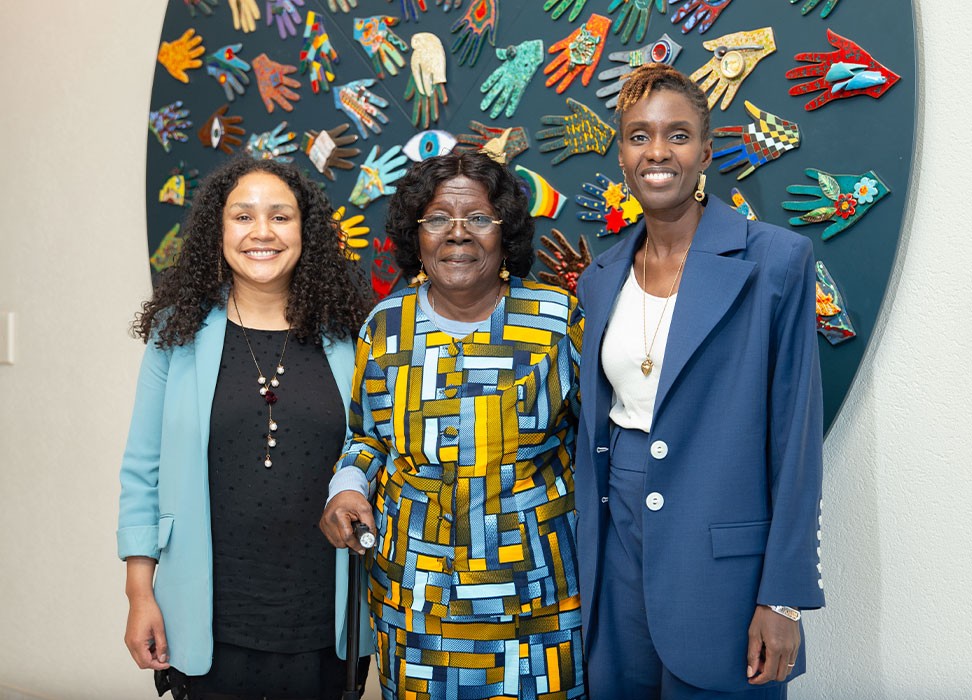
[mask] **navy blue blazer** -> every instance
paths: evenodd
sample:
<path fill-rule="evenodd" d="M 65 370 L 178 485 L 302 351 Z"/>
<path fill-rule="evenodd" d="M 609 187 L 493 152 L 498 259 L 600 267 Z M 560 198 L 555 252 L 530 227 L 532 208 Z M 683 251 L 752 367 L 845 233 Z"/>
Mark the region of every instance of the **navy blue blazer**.
<path fill-rule="evenodd" d="M 665 500 L 659 511 L 643 509 L 644 596 L 652 639 L 665 666 L 676 676 L 695 686 L 724 692 L 750 689 L 745 676 L 748 628 L 757 604 L 781 604 L 807 609 L 825 604 L 819 572 L 819 515 L 822 469 L 822 402 L 815 320 L 815 280 L 813 250 L 808 238 L 766 223 L 749 221 L 710 195 L 683 270 L 654 407 L 651 457 L 644 493 L 659 492 Z M 599 359 L 604 331 L 644 233 L 642 228 L 596 258 L 581 277 L 577 293 L 587 315 L 581 367 L 582 404 L 575 467 L 575 493 L 578 516 L 577 542 L 585 640 L 590 640 L 599 616 L 595 606 L 598 590 L 626 572 L 605 570 L 601 553 L 607 520 L 611 389 Z M 805 671 L 803 645 L 793 675 Z"/>

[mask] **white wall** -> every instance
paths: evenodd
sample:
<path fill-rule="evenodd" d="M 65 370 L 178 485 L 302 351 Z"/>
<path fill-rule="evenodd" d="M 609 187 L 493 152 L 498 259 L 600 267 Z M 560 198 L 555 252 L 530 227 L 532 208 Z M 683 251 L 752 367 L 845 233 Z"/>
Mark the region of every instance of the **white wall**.
<path fill-rule="evenodd" d="M 18 312 L 17 364 L 0 367 L 0 698 L 15 697 L 11 689 L 55 699 L 154 698 L 149 677 L 136 669 L 121 641 L 127 607 L 123 594 L 123 566 L 115 558 L 117 471 L 129 418 L 141 345 L 124 334 L 137 304 L 149 291 L 144 230 L 144 156 L 151 77 L 165 5 L 164 0 L 5 2 L 0 5 L 0 145 L 0 308 Z M 972 3 L 943 0 L 918 1 L 922 45 L 922 117 L 914 207 L 897 266 L 895 299 L 882 310 L 881 332 L 826 445 L 824 573 L 830 607 L 807 617 L 811 674 L 792 685 L 791 698 L 972 698 L 972 507 L 972 387 L 967 358 L 971 346 L 972 264 L 967 188 L 962 185 L 972 159 L 968 121 Z"/>

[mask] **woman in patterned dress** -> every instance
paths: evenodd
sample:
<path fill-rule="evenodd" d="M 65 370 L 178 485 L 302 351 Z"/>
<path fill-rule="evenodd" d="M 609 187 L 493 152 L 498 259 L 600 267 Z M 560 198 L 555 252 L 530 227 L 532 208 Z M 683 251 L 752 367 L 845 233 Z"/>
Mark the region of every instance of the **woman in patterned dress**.
<path fill-rule="evenodd" d="M 508 169 L 480 153 L 437 156 L 414 165 L 390 199 L 386 229 L 395 243 L 397 264 L 417 282 L 381 301 L 359 333 L 348 440 L 331 483 L 329 501 L 320 525 L 335 546 L 360 548 L 351 531 L 360 520 L 377 532 L 377 544 L 369 561 L 370 596 L 384 698 L 575 698 L 584 696 L 578 589 L 574 548 L 575 521 L 572 465 L 578 407 L 577 385 L 583 317 L 575 298 L 559 288 L 523 280 L 533 261 L 533 225 L 525 195 Z"/>

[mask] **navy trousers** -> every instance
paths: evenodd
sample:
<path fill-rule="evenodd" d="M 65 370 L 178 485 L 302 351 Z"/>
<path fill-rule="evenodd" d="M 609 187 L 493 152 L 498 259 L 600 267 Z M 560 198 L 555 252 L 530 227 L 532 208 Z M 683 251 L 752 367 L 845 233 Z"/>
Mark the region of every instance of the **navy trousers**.
<path fill-rule="evenodd" d="M 653 644 L 645 605 L 643 581 L 644 567 L 653 563 L 643 561 L 643 517 L 646 477 L 651 439 L 645 431 L 616 428 L 612 432 L 609 483 L 609 500 L 610 516 L 603 553 L 603 564 L 596 609 L 595 624 L 589 648 L 586 677 L 591 700 L 613 700 L 619 698 L 641 700 L 786 700 L 786 684 L 775 683 L 745 691 L 728 693 L 708 690 L 689 685 L 669 672 L 660 659 Z M 739 659 L 740 674 L 745 673 L 746 659 Z"/>

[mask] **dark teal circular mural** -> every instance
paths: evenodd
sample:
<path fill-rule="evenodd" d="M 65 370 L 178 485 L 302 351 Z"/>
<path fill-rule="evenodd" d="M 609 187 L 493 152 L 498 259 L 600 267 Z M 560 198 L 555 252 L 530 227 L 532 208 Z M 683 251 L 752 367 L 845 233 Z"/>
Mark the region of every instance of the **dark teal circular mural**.
<path fill-rule="evenodd" d="M 818 322 L 827 427 L 832 423 L 864 355 L 887 289 L 904 220 L 914 147 L 917 81 L 913 9 L 907 0 L 692 1 L 638 0 L 441 0 L 305 0 L 235 1 L 170 0 L 162 29 L 152 91 L 147 142 L 148 255 L 153 275 L 170 265 L 180 249 L 180 226 L 198 179 L 234 153 L 293 160 L 323 186 L 341 218 L 347 254 L 369 270 L 376 293 L 386 294 L 401 283 L 383 227 L 385 194 L 407 162 L 455 148 L 487 148 L 506 157 L 532 198 L 538 225 L 536 276 L 570 286 L 587 260 L 636 230 L 641 213 L 623 186 L 617 160 L 612 103 L 624 74 L 640 61 L 668 61 L 698 80 L 710 97 L 715 154 L 706 189 L 750 214 L 810 236 L 818 262 Z"/>

